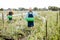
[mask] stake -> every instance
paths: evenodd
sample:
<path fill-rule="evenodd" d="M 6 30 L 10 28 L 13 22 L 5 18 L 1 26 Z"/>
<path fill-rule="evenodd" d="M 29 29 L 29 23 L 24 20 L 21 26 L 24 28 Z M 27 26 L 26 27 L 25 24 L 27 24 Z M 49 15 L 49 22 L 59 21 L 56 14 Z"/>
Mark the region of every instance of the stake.
<path fill-rule="evenodd" d="M 58 25 L 59 29 L 59 35 L 58 40 L 60 40 L 60 24 L 59 26 L 60 23 L 57 23 L 59 24 Z M 59 11 L 58 18 L 58 22 L 59 22 L 59 21 L 60 19 L 59 20 L 60 16 L 60 9 Z"/>
<path fill-rule="evenodd" d="M 2 12 L 2 18 L 3 26 L 4 28 L 4 14 Z"/>
<path fill-rule="evenodd" d="M 46 40 L 48 40 L 47 37 L 47 19 L 46 22 Z"/>
<path fill-rule="evenodd" d="M 60 13 L 57 13 L 57 22 L 56 22 L 58 26 L 58 14 Z"/>

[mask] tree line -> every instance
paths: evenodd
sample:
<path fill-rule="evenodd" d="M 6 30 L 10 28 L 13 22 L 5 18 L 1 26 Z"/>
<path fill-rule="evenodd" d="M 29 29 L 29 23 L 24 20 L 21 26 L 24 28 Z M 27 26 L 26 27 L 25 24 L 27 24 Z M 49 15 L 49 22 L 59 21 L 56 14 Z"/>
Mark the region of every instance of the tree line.
<path fill-rule="evenodd" d="M 34 7 L 33 10 L 36 11 L 48 11 L 46 10 L 56 11 L 60 10 L 60 8 L 55 6 L 49 6 L 47 10 L 47 8 L 40 8 Z M 12 10 L 19 11 L 25 11 L 29 9 L 24 8 L 20 8 L 16 9 L 15 8 Z M 0 8 L 0 11 L 7 10 L 12 9 L 10 8 L 6 9 L 2 8 Z"/>

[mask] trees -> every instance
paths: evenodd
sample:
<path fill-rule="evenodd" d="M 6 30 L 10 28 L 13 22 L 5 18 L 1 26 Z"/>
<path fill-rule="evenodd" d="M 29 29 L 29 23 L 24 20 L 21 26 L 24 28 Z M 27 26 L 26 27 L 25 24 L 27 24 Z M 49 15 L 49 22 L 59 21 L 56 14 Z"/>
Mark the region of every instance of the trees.
<path fill-rule="evenodd" d="M 44 7 L 45 8 L 40 9 L 43 11 L 47 11 L 48 9 Z"/>
<path fill-rule="evenodd" d="M 26 9 L 24 8 L 19 8 L 18 7 L 19 11 L 22 11 Z"/>
<path fill-rule="evenodd" d="M 17 11 L 19 10 L 15 8 L 12 10 Z"/>
<path fill-rule="evenodd" d="M 3 8 L 1 8 L 0 11 L 3 11 Z"/>
<path fill-rule="evenodd" d="M 35 11 L 39 9 L 36 7 L 33 8 L 34 12 Z"/>
<path fill-rule="evenodd" d="M 48 9 L 54 11 L 58 11 L 58 7 L 54 6 L 49 6 Z"/>

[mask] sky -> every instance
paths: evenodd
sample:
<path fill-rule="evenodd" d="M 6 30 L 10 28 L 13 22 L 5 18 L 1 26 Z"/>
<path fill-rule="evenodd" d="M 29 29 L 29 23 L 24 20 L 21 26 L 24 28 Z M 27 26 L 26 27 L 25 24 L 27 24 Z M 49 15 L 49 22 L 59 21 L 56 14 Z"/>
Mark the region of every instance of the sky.
<path fill-rule="evenodd" d="M 44 8 L 44 7 L 48 8 L 48 6 L 55 6 L 60 7 L 59 3 L 60 5 L 60 0 L 0 0 L 0 8 L 5 8 L 3 9 L 12 8 L 17 8 L 21 7 L 28 8 L 30 7 L 35 8 L 33 7 Z"/>

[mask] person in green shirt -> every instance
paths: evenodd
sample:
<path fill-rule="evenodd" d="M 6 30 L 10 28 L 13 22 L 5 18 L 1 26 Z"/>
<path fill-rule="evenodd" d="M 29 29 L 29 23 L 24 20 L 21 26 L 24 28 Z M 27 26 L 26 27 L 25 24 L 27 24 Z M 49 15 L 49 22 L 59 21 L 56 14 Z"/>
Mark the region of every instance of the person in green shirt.
<path fill-rule="evenodd" d="M 9 9 L 9 11 L 7 15 L 8 20 L 11 21 L 12 21 L 12 17 L 13 13 L 11 9 Z"/>

